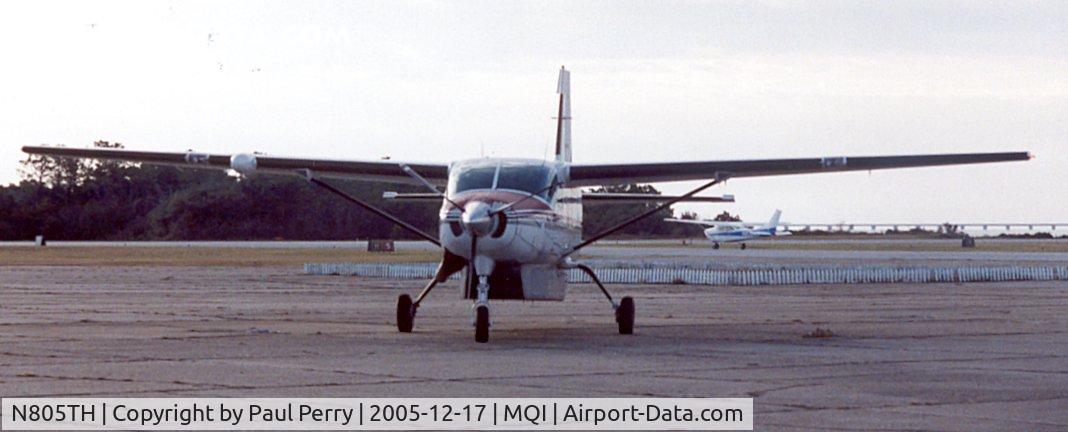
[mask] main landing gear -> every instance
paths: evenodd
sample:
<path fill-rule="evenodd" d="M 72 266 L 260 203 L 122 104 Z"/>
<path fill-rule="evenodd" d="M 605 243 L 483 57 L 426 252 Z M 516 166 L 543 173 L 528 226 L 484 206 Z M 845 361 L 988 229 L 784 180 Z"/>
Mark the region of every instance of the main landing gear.
<path fill-rule="evenodd" d="M 440 269 L 438 274 L 431 280 L 414 301 L 407 294 L 403 294 L 398 297 L 396 316 L 397 327 L 399 332 L 404 333 L 410 333 L 414 326 L 414 320 L 420 303 L 439 282 L 439 279 L 448 278 L 447 273 L 443 278 Z"/>
<path fill-rule="evenodd" d="M 633 299 L 626 295 L 621 301 L 615 312 L 616 317 L 616 321 L 618 325 L 618 330 L 620 334 L 633 334 L 634 321 L 635 315 L 635 305 Z"/>
<path fill-rule="evenodd" d="M 614 300 L 592 269 L 583 264 L 573 264 L 573 268 L 577 268 L 589 275 L 611 304 L 615 311 L 615 318 L 620 334 L 633 334 L 635 318 L 635 301 L 628 296 L 622 298 L 619 303 Z M 480 343 L 487 343 L 489 338 L 490 319 L 488 301 L 489 287 L 488 276 L 484 273 L 474 275 L 477 280 L 474 310 L 475 342 Z M 428 284 L 414 301 L 409 295 L 403 294 L 398 297 L 396 313 L 398 331 L 402 333 L 410 333 L 414 326 L 414 320 L 420 303 L 437 284 L 447 278 L 449 273 L 440 272 Z"/>
<path fill-rule="evenodd" d="M 575 267 L 587 274 L 600 289 L 612 305 L 615 310 L 615 317 L 618 327 L 619 334 L 633 334 L 634 323 L 635 319 L 635 304 L 633 299 L 629 296 L 623 297 L 618 304 L 614 301 L 610 294 L 590 267 L 583 264 L 575 264 Z"/>
<path fill-rule="evenodd" d="M 403 294 L 398 297 L 396 316 L 398 331 L 402 333 L 409 333 L 413 330 L 415 316 L 412 299 L 408 294 Z"/>
<path fill-rule="evenodd" d="M 720 249 L 720 245 L 718 242 L 714 242 L 713 245 L 713 249 Z M 740 245 L 740 249 L 743 250 L 747 249 L 746 248 L 746 243 L 741 243 Z"/>

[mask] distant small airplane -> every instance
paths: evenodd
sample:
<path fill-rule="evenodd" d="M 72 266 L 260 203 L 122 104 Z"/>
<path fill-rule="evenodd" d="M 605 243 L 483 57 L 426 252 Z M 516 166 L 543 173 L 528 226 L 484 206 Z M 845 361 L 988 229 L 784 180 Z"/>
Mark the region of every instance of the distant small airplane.
<path fill-rule="evenodd" d="M 741 250 L 746 248 L 745 241 L 777 236 L 784 236 L 793 235 L 788 231 L 778 231 L 781 210 L 776 210 L 767 224 L 760 225 L 738 221 L 718 221 L 665 218 L 667 222 L 692 224 L 712 227 L 704 230 L 704 234 L 713 244 L 713 249 L 719 249 L 721 243 L 741 242 Z"/>

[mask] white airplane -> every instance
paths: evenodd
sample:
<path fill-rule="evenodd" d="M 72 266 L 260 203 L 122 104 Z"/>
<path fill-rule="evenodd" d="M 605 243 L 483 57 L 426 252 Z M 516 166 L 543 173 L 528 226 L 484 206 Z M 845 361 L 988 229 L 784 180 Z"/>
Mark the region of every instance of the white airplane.
<path fill-rule="evenodd" d="M 475 342 L 487 342 L 490 328 L 489 300 L 563 300 L 568 286 L 565 270 L 575 268 L 588 273 L 614 307 L 619 334 L 629 334 L 633 331 L 635 307 L 632 297 L 615 301 L 590 268 L 574 258 L 576 252 L 634 222 L 678 202 L 724 200 L 713 197 L 700 198 L 694 195 L 732 178 L 996 162 L 1029 160 L 1028 152 L 949 154 L 864 157 L 836 157 L 660 163 L 572 164 L 570 93 L 569 72 L 562 67 L 559 74 L 555 158 L 548 160 L 501 158 L 480 158 L 444 163 L 417 164 L 385 160 L 345 160 L 278 157 L 255 153 L 222 154 L 67 148 L 46 146 L 23 146 L 24 153 L 49 156 L 104 159 L 199 168 L 229 169 L 243 175 L 253 173 L 298 174 L 318 186 L 395 223 L 426 240 L 442 247 L 443 257 L 435 276 L 414 300 L 407 294 L 400 295 L 396 307 L 398 331 L 411 333 L 418 307 L 430 291 L 450 276 L 466 267 L 466 280 L 461 290 L 464 298 L 473 300 Z M 582 200 L 599 199 L 598 195 L 582 192 L 581 187 L 630 183 L 652 183 L 701 179 L 703 184 L 680 196 L 629 196 L 625 201 L 643 200 L 661 202 L 656 207 L 628 219 L 584 240 L 582 236 Z M 391 194 L 394 198 L 424 199 L 428 197 L 441 200 L 439 232 L 434 236 L 369 203 L 343 192 L 326 179 L 343 178 L 422 185 L 430 194 Z"/>
<path fill-rule="evenodd" d="M 713 249 L 719 249 L 721 243 L 741 242 L 741 250 L 746 248 L 745 241 L 777 236 L 788 236 L 792 234 L 788 231 L 782 231 L 778 230 L 781 211 L 776 209 L 769 222 L 762 225 L 736 221 L 719 221 L 664 218 L 666 222 L 692 224 L 711 227 L 703 231 L 704 235 L 713 243 Z"/>

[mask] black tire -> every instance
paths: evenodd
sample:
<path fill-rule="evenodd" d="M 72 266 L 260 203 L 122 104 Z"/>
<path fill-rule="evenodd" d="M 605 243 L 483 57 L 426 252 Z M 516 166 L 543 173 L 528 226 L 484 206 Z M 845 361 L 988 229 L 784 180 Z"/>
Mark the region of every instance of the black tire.
<path fill-rule="evenodd" d="M 740 248 L 743 250 L 747 249 L 746 248 L 746 244 L 744 243 L 742 243 Z"/>
<path fill-rule="evenodd" d="M 633 330 L 635 314 L 635 304 L 633 298 L 629 297 L 623 297 L 617 310 L 616 311 L 616 320 L 618 324 L 618 329 L 620 334 L 633 334 Z"/>
<path fill-rule="evenodd" d="M 719 243 L 718 242 L 713 244 L 713 249 L 719 249 L 720 247 Z"/>
<path fill-rule="evenodd" d="M 476 309 L 475 338 L 476 343 L 484 343 L 488 342 L 489 334 L 489 309 L 485 306 L 478 306 Z"/>
<path fill-rule="evenodd" d="M 414 324 L 414 316 L 412 313 L 412 300 L 410 296 L 406 294 L 403 294 L 399 296 L 397 304 L 397 323 L 398 331 L 404 333 L 409 333 L 412 331 Z"/>

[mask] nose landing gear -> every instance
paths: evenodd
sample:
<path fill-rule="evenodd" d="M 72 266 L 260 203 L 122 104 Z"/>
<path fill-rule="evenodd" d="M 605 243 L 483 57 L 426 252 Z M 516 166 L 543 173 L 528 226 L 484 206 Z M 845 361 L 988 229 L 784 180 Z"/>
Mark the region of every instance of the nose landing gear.
<path fill-rule="evenodd" d="M 489 334 L 489 308 L 485 305 L 478 305 L 475 310 L 476 317 L 475 318 L 475 341 L 478 343 L 484 343 L 488 342 Z"/>
<path fill-rule="evenodd" d="M 489 276 L 486 275 L 492 270 L 492 261 L 486 260 L 482 260 L 482 265 L 489 267 L 486 272 L 477 275 L 478 279 L 477 296 L 474 301 L 474 341 L 480 343 L 485 343 L 489 341 Z M 480 260 L 475 260 L 477 266 Z"/>

